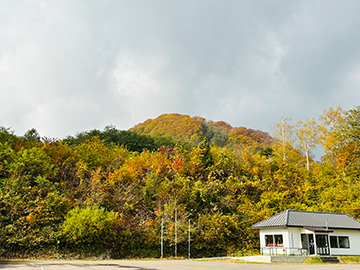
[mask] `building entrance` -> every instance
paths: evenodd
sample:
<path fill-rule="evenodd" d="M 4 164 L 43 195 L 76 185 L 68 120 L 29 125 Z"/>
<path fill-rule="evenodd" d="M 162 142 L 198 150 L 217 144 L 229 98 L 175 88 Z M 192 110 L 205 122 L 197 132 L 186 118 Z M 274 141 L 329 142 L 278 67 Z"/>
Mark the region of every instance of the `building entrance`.
<path fill-rule="evenodd" d="M 314 235 L 312 234 L 301 234 L 301 238 L 302 248 L 306 249 L 310 255 L 311 255 L 315 254 L 314 237 Z"/>
<path fill-rule="evenodd" d="M 318 255 L 330 255 L 329 243 L 328 239 L 328 235 L 320 234 L 316 234 L 316 250 Z"/>

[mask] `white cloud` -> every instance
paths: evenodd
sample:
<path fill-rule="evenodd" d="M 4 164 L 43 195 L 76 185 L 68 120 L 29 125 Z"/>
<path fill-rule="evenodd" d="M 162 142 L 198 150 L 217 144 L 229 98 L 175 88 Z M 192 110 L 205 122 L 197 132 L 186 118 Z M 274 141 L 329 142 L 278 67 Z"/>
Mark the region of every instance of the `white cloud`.
<path fill-rule="evenodd" d="M 34 126 L 41 134 L 50 137 L 61 137 L 81 131 L 113 124 L 122 129 L 127 129 L 138 123 L 165 113 L 177 112 L 185 114 L 202 116 L 214 120 L 223 120 L 235 126 L 244 126 L 266 130 L 281 116 L 289 116 L 295 120 L 316 117 L 327 107 L 340 105 L 347 109 L 360 102 L 359 93 L 360 31 L 359 2 L 350 0 L 340 2 L 331 0 L 311 2 L 303 1 L 234 1 L 229 2 L 201 0 L 196 2 L 176 1 L 100 1 L 96 0 L 12 1 L 0 0 L 0 95 L 0 125 L 13 128 L 19 135 Z"/>
<path fill-rule="evenodd" d="M 157 78 L 159 70 L 162 70 L 163 64 L 160 57 L 152 56 L 144 56 L 140 58 L 128 52 L 121 52 L 117 58 L 115 67 L 112 73 L 112 87 L 119 97 L 120 104 L 130 112 L 131 117 L 129 122 L 135 123 L 147 118 L 147 114 L 152 115 L 157 112 L 157 107 L 162 100 L 161 92 L 165 91 L 159 83 Z"/>

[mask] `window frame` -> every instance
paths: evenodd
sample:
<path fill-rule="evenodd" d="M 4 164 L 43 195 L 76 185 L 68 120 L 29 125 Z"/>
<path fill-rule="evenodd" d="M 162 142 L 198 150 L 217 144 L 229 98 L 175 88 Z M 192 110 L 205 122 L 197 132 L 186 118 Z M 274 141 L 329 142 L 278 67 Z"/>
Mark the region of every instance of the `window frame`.
<path fill-rule="evenodd" d="M 284 246 L 283 237 L 283 235 L 281 234 L 274 234 L 273 237 L 274 235 L 274 240 L 275 246 L 282 247 Z M 278 236 L 281 240 L 281 243 L 279 244 L 276 242 L 277 238 Z"/>
<path fill-rule="evenodd" d="M 266 235 L 265 236 L 265 246 L 268 247 L 274 247 L 274 236 L 272 234 L 268 234 Z M 267 241 L 268 239 L 272 241 Z"/>
<path fill-rule="evenodd" d="M 338 236 L 338 242 L 339 248 L 345 248 L 349 249 L 350 247 L 350 241 L 349 236 Z M 348 246 L 341 246 L 340 243 L 340 237 L 348 240 L 347 241 Z"/>
<path fill-rule="evenodd" d="M 350 237 L 348 236 L 334 235 L 330 235 L 330 248 L 345 249 L 350 249 Z M 342 238 L 347 239 L 348 246 L 341 246 L 340 243 L 340 239 L 338 238 Z M 332 246 L 332 243 L 331 238 L 336 238 L 336 242 L 337 246 L 335 247 Z"/>
<path fill-rule="evenodd" d="M 330 248 L 339 248 L 339 245 L 338 236 L 330 235 Z M 332 238 L 333 240 L 334 238 L 336 242 L 336 246 L 333 246 Z"/>
<path fill-rule="evenodd" d="M 268 247 L 283 247 L 284 245 L 283 238 L 283 234 L 265 234 L 265 246 Z M 277 240 L 281 239 L 281 243 L 277 244 L 276 241 Z M 280 242 L 279 240 L 278 242 Z M 271 241 L 268 241 L 269 240 Z"/>

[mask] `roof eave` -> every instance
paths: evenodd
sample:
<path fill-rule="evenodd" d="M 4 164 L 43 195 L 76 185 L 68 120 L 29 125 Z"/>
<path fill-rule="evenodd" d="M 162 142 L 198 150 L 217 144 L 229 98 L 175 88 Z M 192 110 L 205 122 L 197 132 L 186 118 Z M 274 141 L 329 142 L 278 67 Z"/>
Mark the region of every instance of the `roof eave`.
<path fill-rule="evenodd" d="M 257 226 L 253 225 L 252 227 L 251 225 L 251 229 L 263 229 L 270 228 L 268 229 L 273 228 L 282 228 L 289 227 L 284 225 L 282 226 Z"/>
<path fill-rule="evenodd" d="M 254 230 L 259 229 L 263 229 L 280 228 L 288 228 L 286 227 L 295 228 L 302 228 L 306 229 L 306 226 L 295 225 L 291 225 L 275 226 L 256 226 L 254 225 L 250 227 Z M 359 230 L 360 232 L 360 228 L 348 228 L 332 227 L 328 227 L 328 230 Z"/>

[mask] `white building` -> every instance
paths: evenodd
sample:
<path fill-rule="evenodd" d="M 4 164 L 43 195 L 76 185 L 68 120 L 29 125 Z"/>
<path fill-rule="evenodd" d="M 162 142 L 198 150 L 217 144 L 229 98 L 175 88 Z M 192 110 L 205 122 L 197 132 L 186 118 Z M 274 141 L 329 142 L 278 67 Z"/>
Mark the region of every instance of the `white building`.
<path fill-rule="evenodd" d="M 292 210 L 286 210 L 254 225 L 250 228 L 260 230 L 260 246 L 262 254 L 280 255 L 284 254 L 291 255 L 360 255 L 360 222 L 347 214 L 339 213 L 313 212 Z"/>

